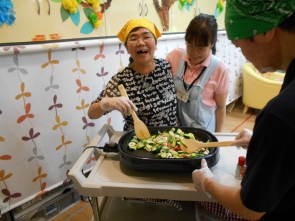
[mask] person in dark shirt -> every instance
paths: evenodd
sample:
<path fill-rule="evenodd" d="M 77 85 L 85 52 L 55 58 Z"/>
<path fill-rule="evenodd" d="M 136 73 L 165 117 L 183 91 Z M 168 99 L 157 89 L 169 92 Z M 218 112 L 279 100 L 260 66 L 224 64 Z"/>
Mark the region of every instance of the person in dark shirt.
<path fill-rule="evenodd" d="M 295 170 L 293 170 L 295 151 L 294 139 L 295 131 L 295 0 L 227 0 L 225 16 L 225 24 L 228 37 L 236 47 L 240 48 L 245 57 L 262 73 L 280 70 L 287 72 L 280 93 L 269 101 L 259 114 L 256 119 L 253 131 L 245 129 L 238 134 L 233 144 L 248 149 L 246 158 L 247 168 L 240 187 L 233 187 L 225 186 L 216 181 L 203 158 L 202 163 L 202 169 L 193 171 L 192 176 L 196 189 L 208 192 L 222 205 L 243 218 L 251 220 L 294 220 L 295 202 Z"/>

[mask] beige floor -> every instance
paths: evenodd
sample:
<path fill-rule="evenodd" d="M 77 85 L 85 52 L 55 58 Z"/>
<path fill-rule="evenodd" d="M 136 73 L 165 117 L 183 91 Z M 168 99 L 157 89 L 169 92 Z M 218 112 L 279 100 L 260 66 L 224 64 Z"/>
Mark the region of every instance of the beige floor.
<path fill-rule="evenodd" d="M 245 128 L 252 130 L 255 122 L 256 117 L 259 112 L 259 110 L 257 110 L 250 108 L 249 109 L 245 114 L 242 113 L 244 106 L 241 100 L 239 99 L 235 104 L 231 112 L 227 112 L 226 119 L 224 127 L 224 132 L 232 132 L 236 133 L 241 131 L 244 127 Z"/>
<path fill-rule="evenodd" d="M 245 114 L 242 113 L 244 106 L 241 101 L 242 100 L 238 100 L 233 107 L 230 105 L 228 106 L 228 110 L 224 130 L 224 132 L 235 132 L 233 133 L 239 132 L 244 128 L 252 129 L 254 124 L 255 119 L 257 115 L 260 112 L 257 110 L 249 109 L 247 113 Z M 90 221 L 92 217 L 92 209 L 89 202 L 83 201 L 79 202 L 79 203 L 67 210 L 63 213 L 54 219 L 52 220 L 55 221 Z"/>

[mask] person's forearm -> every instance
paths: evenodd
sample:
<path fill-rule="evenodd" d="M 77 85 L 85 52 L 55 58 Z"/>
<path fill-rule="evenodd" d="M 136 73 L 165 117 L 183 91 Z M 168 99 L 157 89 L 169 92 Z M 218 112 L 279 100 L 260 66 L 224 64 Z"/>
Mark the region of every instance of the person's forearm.
<path fill-rule="evenodd" d="M 204 183 L 205 187 L 205 190 L 210 194 L 223 206 L 239 216 L 250 220 L 257 220 L 261 218 L 265 213 L 261 213 L 251 210 L 244 206 L 241 200 L 240 195 L 241 187 L 235 187 L 225 186 L 217 182 L 210 178 L 207 178 Z"/>
<path fill-rule="evenodd" d="M 217 107 L 217 108 L 215 112 L 216 123 L 215 132 L 222 132 L 223 130 L 223 128 L 226 116 L 226 106 L 224 107 Z"/>
<path fill-rule="evenodd" d="M 102 110 L 99 103 L 94 103 L 89 107 L 88 112 L 88 117 L 91 119 L 97 119 L 101 117 L 105 112 L 106 111 Z"/>

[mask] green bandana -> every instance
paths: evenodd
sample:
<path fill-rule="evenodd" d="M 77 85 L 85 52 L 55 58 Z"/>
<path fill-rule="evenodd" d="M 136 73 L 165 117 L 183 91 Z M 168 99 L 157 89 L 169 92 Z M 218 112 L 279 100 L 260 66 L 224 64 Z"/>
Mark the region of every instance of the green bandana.
<path fill-rule="evenodd" d="M 226 0 L 225 21 L 225 25 L 229 41 L 230 40 L 235 40 L 242 39 L 254 36 L 268 31 L 274 28 L 287 18 L 292 15 L 295 11 L 295 0 Z"/>

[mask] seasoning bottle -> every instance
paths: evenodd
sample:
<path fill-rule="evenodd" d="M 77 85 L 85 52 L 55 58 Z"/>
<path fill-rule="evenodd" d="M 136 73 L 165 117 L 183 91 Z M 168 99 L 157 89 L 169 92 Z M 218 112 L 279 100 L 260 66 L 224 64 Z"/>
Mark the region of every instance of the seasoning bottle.
<path fill-rule="evenodd" d="M 236 168 L 235 175 L 237 179 L 242 180 L 244 176 L 246 168 L 246 158 L 242 156 L 241 156 L 238 158 L 238 162 Z"/>

